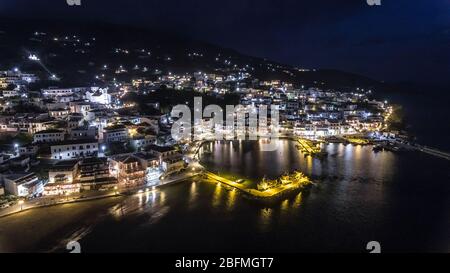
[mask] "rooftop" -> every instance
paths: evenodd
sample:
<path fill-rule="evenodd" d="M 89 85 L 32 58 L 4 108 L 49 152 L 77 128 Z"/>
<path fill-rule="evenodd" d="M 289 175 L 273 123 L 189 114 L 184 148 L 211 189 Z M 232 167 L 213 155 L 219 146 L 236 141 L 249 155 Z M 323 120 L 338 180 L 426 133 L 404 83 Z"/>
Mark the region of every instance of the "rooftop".
<path fill-rule="evenodd" d="M 157 160 L 158 158 L 156 156 L 149 153 L 146 153 L 140 152 L 135 154 L 133 154 L 137 157 L 141 159 L 148 160 Z"/>
<path fill-rule="evenodd" d="M 107 158 L 103 157 L 89 157 L 91 158 L 86 158 L 80 161 L 80 166 L 88 165 L 93 164 L 103 164 L 107 162 Z"/>
<path fill-rule="evenodd" d="M 153 145 L 149 145 L 147 149 L 150 150 L 156 151 L 162 153 L 164 152 L 175 151 L 175 148 L 172 146 L 163 146 Z"/>
<path fill-rule="evenodd" d="M 139 161 L 135 156 L 131 155 L 122 155 L 111 158 L 115 161 L 120 162 L 124 164 L 134 163 Z"/>
<path fill-rule="evenodd" d="M 46 129 L 48 130 L 44 130 L 36 132 L 35 134 L 39 134 L 52 133 L 61 133 L 65 132 L 63 130 L 53 129 Z"/>
<path fill-rule="evenodd" d="M 80 139 L 76 140 L 67 140 L 59 142 L 56 142 L 51 145 L 52 147 L 57 146 L 65 145 L 80 144 L 89 144 L 91 143 L 98 144 L 98 140 L 94 139 Z"/>
<path fill-rule="evenodd" d="M 6 178 L 13 181 L 18 185 L 25 184 L 30 182 L 37 178 L 35 174 L 36 173 L 30 172 L 32 173 L 19 173 L 8 175 L 4 178 Z"/>
<path fill-rule="evenodd" d="M 49 168 L 50 171 L 64 170 L 68 170 L 73 169 L 78 162 L 78 160 L 66 160 L 64 161 L 59 161 Z"/>

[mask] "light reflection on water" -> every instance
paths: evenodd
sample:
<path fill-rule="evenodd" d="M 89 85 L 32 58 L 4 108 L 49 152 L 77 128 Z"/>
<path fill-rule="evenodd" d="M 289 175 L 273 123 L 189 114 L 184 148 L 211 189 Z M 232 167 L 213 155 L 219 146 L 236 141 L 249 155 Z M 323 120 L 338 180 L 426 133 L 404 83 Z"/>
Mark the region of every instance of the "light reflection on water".
<path fill-rule="evenodd" d="M 217 183 L 215 188 L 212 200 L 212 204 L 214 208 L 218 208 L 220 205 L 222 197 L 221 193 L 222 191 L 222 187 L 221 183 Z"/>
<path fill-rule="evenodd" d="M 231 145 L 225 142 L 216 142 L 205 146 L 212 152 L 200 154 L 202 161 L 212 169 L 225 174 L 234 174 L 241 177 L 256 180 L 264 175 L 275 176 L 294 169 L 302 170 L 316 182 L 309 190 L 292 195 L 272 204 L 259 203 L 249 199 L 243 194 L 224 185 L 204 182 L 185 182 L 158 190 L 147 194 L 132 196 L 111 209 L 111 216 L 116 222 L 95 228 L 81 241 L 87 250 L 100 250 L 104 242 L 102 238 L 120 235 L 117 244 L 117 250 L 154 251 L 158 250 L 177 251 L 231 251 L 237 243 L 241 251 L 306 251 L 363 250 L 368 240 L 389 240 L 391 248 L 420 249 L 431 242 L 450 242 L 442 239 L 448 225 L 449 210 L 445 211 L 444 197 L 448 184 L 438 184 L 448 176 L 442 161 L 432 161 L 427 168 L 441 180 L 422 182 L 428 173 L 412 172 L 419 169 L 432 158 L 423 159 L 418 154 L 398 155 L 388 152 L 373 153 L 372 147 L 335 144 L 325 145 L 329 155 L 323 159 L 305 157 L 288 140 L 281 140 L 282 155 L 278 151 L 261 153 L 253 149 L 258 143 L 236 142 Z M 444 188 L 440 192 L 434 188 Z M 435 230 L 433 226 L 443 227 Z M 432 209 L 423 209 L 431 205 Z M 422 236 L 417 238 L 418 231 Z M 423 199 L 428 201 L 416 202 Z"/>
<path fill-rule="evenodd" d="M 270 228 L 273 216 L 273 209 L 271 208 L 263 208 L 261 209 L 260 210 L 260 220 L 259 225 L 261 232 L 266 232 L 270 231 Z"/>
<path fill-rule="evenodd" d="M 236 200 L 237 191 L 234 187 L 232 190 L 228 191 L 227 208 L 230 211 L 234 209 L 235 204 Z"/>
<path fill-rule="evenodd" d="M 299 192 L 296 196 L 292 205 L 293 210 L 294 209 L 299 207 L 302 201 L 302 192 Z"/>
<path fill-rule="evenodd" d="M 325 149 L 328 153 L 327 157 L 323 159 L 303 155 L 295 146 L 295 142 L 287 140 L 277 140 L 281 143 L 278 150 L 274 151 L 260 151 L 260 142 L 240 141 L 216 142 L 208 144 L 208 151 L 206 154 L 203 147 L 199 153 L 201 162 L 211 170 L 227 176 L 234 176 L 247 179 L 253 182 L 253 187 L 261 179 L 265 176 L 269 178 L 276 178 L 286 172 L 290 172 L 298 169 L 313 177 L 322 177 L 330 175 L 335 176 L 342 176 L 344 180 L 350 180 L 359 177 L 383 177 L 386 175 L 392 175 L 393 171 L 391 168 L 395 165 L 395 155 L 389 152 L 384 152 L 374 153 L 371 146 L 332 144 L 325 145 Z"/>

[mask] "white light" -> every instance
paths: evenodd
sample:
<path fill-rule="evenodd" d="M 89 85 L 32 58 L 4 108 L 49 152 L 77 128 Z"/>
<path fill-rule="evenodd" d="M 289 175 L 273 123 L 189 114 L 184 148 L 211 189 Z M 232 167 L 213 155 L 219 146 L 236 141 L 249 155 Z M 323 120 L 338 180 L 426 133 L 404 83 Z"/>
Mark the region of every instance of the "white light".
<path fill-rule="evenodd" d="M 28 58 L 29 58 L 29 60 L 35 61 L 39 61 L 40 60 L 36 55 L 32 54 L 30 54 Z"/>

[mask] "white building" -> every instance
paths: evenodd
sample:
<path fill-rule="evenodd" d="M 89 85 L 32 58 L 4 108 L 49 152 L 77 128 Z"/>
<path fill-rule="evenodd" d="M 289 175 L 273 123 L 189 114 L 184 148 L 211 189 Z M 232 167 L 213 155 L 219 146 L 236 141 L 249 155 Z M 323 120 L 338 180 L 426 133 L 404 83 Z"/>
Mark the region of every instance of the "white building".
<path fill-rule="evenodd" d="M 38 145 L 33 145 L 29 144 L 24 146 L 19 146 L 19 154 L 20 156 L 25 155 L 36 155 L 38 151 Z"/>
<path fill-rule="evenodd" d="M 49 114 L 51 117 L 58 118 L 63 118 L 68 116 L 69 112 L 69 110 L 67 109 L 52 109 L 54 110 L 49 110 Z"/>
<path fill-rule="evenodd" d="M 185 168 L 185 162 L 182 154 L 177 151 L 174 147 L 170 146 L 164 147 L 165 146 L 150 145 L 149 148 L 150 153 L 156 156 L 160 162 L 160 166 L 161 170 L 167 174 L 176 172 L 181 170 Z"/>
<path fill-rule="evenodd" d="M 73 183 L 76 178 L 76 176 L 78 168 L 78 160 L 68 160 L 64 161 L 60 161 L 55 164 L 49 168 L 49 183 Z"/>
<path fill-rule="evenodd" d="M 26 174 L 16 174 L 8 175 L 4 177 L 5 188 L 7 193 L 21 197 L 35 196 L 42 193 L 44 188 L 43 187 L 42 181 L 40 181 L 34 173 L 30 173 Z"/>
<path fill-rule="evenodd" d="M 56 142 L 60 142 L 64 140 L 65 132 L 62 130 L 53 129 L 49 129 L 49 130 L 40 131 L 35 133 L 33 143 L 45 143 Z"/>
<path fill-rule="evenodd" d="M 137 149 L 144 148 L 150 145 L 151 145 L 155 144 L 156 140 L 156 136 L 148 135 L 144 136 L 141 136 L 131 139 L 131 145 Z"/>
<path fill-rule="evenodd" d="M 20 95 L 19 92 L 19 90 L 15 89 L 13 90 L 5 90 L 1 91 L 3 92 L 3 97 L 7 98 L 10 97 L 15 97 Z"/>
<path fill-rule="evenodd" d="M 51 145 L 51 158 L 53 159 L 66 160 L 70 159 L 88 157 L 97 156 L 98 152 L 98 140 L 91 140 L 87 139 L 85 140 L 69 140 Z"/>
<path fill-rule="evenodd" d="M 10 122 L 10 126 L 16 127 L 19 130 L 23 132 L 27 132 L 31 134 L 33 134 L 40 131 L 47 130 L 50 126 L 49 122 L 45 120 L 33 119 L 26 118 L 24 119 L 17 119 L 13 121 Z"/>
<path fill-rule="evenodd" d="M 78 160 L 71 160 L 67 161 L 60 161 L 54 165 L 49 169 L 49 182 L 45 185 L 43 195 L 47 196 L 52 195 L 63 195 L 76 193 L 80 192 L 81 187 L 81 183 L 75 180 L 77 179 L 78 167 Z"/>
<path fill-rule="evenodd" d="M 97 139 L 97 127 L 93 126 L 82 126 L 84 127 L 79 127 L 71 129 L 70 132 L 70 139 Z"/>
<path fill-rule="evenodd" d="M 110 104 L 112 100 L 111 101 L 111 96 L 112 95 L 108 94 L 108 89 L 106 88 L 96 88 L 94 87 L 90 89 L 92 90 L 86 92 L 86 99 L 93 103 L 104 104 Z"/>
<path fill-rule="evenodd" d="M 42 89 L 41 92 L 44 97 L 57 97 L 61 96 L 72 95 L 74 92 L 72 88 L 49 88 L 47 89 Z"/>
<path fill-rule="evenodd" d="M 112 125 L 114 126 L 107 127 L 103 129 L 103 138 L 104 142 L 108 143 L 115 142 L 122 142 L 127 141 L 129 136 L 128 134 L 128 130 L 125 126 L 121 125 Z"/>
<path fill-rule="evenodd" d="M 87 116 L 87 114 L 91 109 L 91 104 L 88 102 L 70 102 L 70 112 L 73 113 L 78 113 L 84 115 L 82 116 Z"/>

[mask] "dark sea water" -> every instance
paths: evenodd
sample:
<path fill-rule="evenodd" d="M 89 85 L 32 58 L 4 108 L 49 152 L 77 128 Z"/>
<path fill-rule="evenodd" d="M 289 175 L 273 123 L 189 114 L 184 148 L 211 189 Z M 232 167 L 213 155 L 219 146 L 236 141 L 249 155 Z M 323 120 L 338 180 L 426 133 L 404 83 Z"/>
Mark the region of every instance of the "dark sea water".
<path fill-rule="evenodd" d="M 257 151 L 258 142 L 218 142 L 213 145 L 213 151 L 202 158 L 204 163 L 224 172 L 233 172 L 242 177 L 259 178 L 263 172 L 274 177 L 292 168 L 300 169 L 313 178 L 316 183 L 308 190 L 272 204 L 262 204 L 247 198 L 240 193 L 208 182 L 189 182 L 171 186 L 152 193 L 146 193 L 126 199 L 118 205 L 112 207 L 93 224 L 83 227 L 89 230 L 85 236 L 77 237 L 83 246 L 84 251 L 93 252 L 111 251 L 188 252 L 254 251 L 259 252 L 347 252 L 364 252 L 367 242 L 374 240 L 380 242 L 384 252 L 421 252 L 450 251 L 450 183 L 449 162 L 419 153 L 396 154 L 389 152 L 374 153 L 370 146 L 357 146 L 338 144 L 327 144 L 328 157 L 321 160 L 302 156 L 291 141 L 280 140 L 280 151 L 270 153 Z"/>
<path fill-rule="evenodd" d="M 417 138 L 417 142 L 421 144 L 437 148 L 450 153 L 450 109 L 449 105 L 450 99 L 450 89 L 435 90 L 431 87 L 427 88 L 421 88 L 419 93 L 409 93 L 393 94 L 387 95 L 389 101 L 400 105 L 403 107 L 405 115 L 405 122 L 408 127 L 407 131 Z"/>

